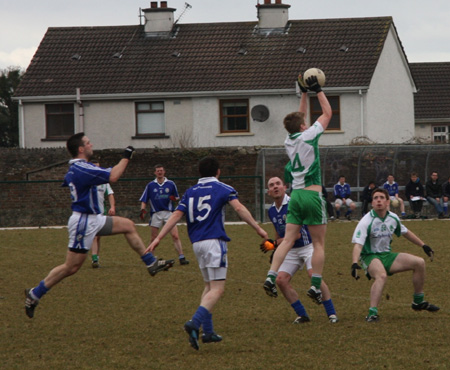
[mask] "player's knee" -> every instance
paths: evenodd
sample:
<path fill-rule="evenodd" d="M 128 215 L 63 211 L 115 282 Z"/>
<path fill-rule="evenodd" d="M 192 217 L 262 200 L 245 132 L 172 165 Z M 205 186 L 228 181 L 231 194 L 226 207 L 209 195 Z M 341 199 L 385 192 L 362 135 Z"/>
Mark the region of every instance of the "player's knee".
<path fill-rule="evenodd" d="M 284 275 L 278 275 L 276 279 L 276 284 L 281 288 L 282 288 L 286 287 L 289 283 L 290 280 L 288 276 Z"/>

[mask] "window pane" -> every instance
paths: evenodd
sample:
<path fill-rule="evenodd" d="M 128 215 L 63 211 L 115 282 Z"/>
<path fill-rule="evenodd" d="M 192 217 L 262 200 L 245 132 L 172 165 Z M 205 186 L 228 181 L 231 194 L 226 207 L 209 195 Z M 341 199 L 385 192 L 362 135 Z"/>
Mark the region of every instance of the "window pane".
<path fill-rule="evenodd" d="M 164 134 L 165 132 L 164 117 L 164 113 L 137 113 L 137 126 L 138 134 Z"/>
<path fill-rule="evenodd" d="M 328 126 L 327 130 L 341 130 L 340 117 L 340 104 L 339 97 L 335 96 L 331 96 L 333 97 L 328 97 L 328 100 L 332 109 L 333 116 Z M 321 107 L 317 97 L 310 97 L 310 105 L 311 109 L 310 118 L 311 123 L 314 123 L 319 117 L 322 113 Z"/>
<path fill-rule="evenodd" d="M 146 111 L 150 110 L 150 103 L 138 103 L 137 106 L 137 110 L 139 111 L 146 110 Z"/>
<path fill-rule="evenodd" d="M 162 102 L 156 102 L 151 104 L 151 109 L 154 110 L 164 110 L 164 103 Z"/>
<path fill-rule="evenodd" d="M 220 101 L 221 111 L 221 132 L 234 131 L 249 131 L 248 100 L 236 100 L 234 101 Z"/>
<path fill-rule="evenodd" d="M 47 138 L 55 138 L 66 137 L 70 136 L 74 134 L 74 108 L 73 104 L 50 104 L 46 106 L 46 118 Z"/>

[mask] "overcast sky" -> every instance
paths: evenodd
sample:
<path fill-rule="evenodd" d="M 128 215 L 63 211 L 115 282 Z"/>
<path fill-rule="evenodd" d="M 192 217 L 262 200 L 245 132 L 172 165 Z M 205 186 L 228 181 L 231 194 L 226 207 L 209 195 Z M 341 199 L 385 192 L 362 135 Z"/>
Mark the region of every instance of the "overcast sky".
<path fill-rule="evenodd" d="M 26 69 L 48 27 L 75 26 L 83 26 L 128 25 L 139 24 L 139 8 L 149 8 L 150 0 L 78 0 L 74 1 L 58 0 L 0 0 L 0 70 L 10 66 L 17 66 Z M 289 19 L 311 19 L 392 16 L 409 61 L 414 62 L 429 62 L 450 61 L 450 0 L 318 0 L 282 0 L 286 4 L 290 4 Z M 259 0 L 187 0 L 192 7 L 181 18 L 180 23 L 190 23 L 256 21 L 256 5 Z M 175 19 L 179 17 L 185 7 L 185 0 L 168 0 L 168 6 L 176 8 Z"/>

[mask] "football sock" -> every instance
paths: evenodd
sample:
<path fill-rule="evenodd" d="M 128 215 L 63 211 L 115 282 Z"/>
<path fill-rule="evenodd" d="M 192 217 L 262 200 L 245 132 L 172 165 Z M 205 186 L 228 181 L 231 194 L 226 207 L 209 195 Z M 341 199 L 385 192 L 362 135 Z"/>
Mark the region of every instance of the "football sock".
<path fill-rule="evenodd" d="M 413 296 L 413 300 L 415 304 L 419 304 L 423 302 L 424 300 L 424 293 L 415 293 Z"/>
<path fill-rule="evenodd" d="M 311 281 L 311 285 L 315 287 L 315 288 L 320 290 L 320 288 L 322 280 L 322 275 L 313 273 L 312 276 Z"/>
<path fill-rule="evenodd" d="M 337 218 L 341 217 L 340 216 L 340 211 L 337 210 L 336 213 Z"/>
<path fill-rule="evenodd" d="M 298 316 L 303 316 L 301 317 L 308 316 L 304 307 L 300 301 L 301 300 L 297 300 L 297 301 L 291 304 L 292 307 Z"/>
<path fill-rule="evenodd" d="M 350 215 L 352 212 L 351 210 L 348 210 L 345 215 L 346 216 Z"/>
<path fill-rule="evenodd" d="M 42 280 L 37 287 L 33 288 L 31 292 L 32 297 L 39 299 L 49 291 L 49 288 L 46 287 L 44 283 L 44 280 Z"/>
<path fill-rule="evenodd" d="M 213 328 L 212 315 L 209 311 L 208 313 L 205 317 L 202 323 L 203 329 L 203 333 L 207 334 L 212 333 L 214 332 Z"/>
<path fill-rule="evenodd" d="M 96 254 L 92 255 L 92 261 L 94 262 L 98 262 L 98 255 L 94 255 Z"/>
<path fill-rule="evenodd" d="M 267 277 L 267 278 L 271 278 L 270 279 L 274 284 L 276 280 L 276 278 L 278 274 L 276 271 L 270 270 L 269 271 Z"/>
<path fill-rule="evenodd" d="M 378 308 L 376 307 L 370 307 L 369 310 L 368 316 L 378 315 Z"/>
<path fill-rule="evenodd" d="M 327 300 L 322 302 L 323 305 L 327 314 L 327 316 L 334 315 L 336 314 L 336 312 L 333 304 L 331 299 Z"/>
<path fill-rule="evenodd" d="M 204 307 L 203 306 L 199 306 L 192 318 L 192 321 L 197 328 L 200 328 L 206 317 L 210 314 L 208 310 Z"/>
<path fill-rule="evenodd" d="M 142 261 L 148 266 L 152 264 L 156 259 L 152 253 L 150 252 L 141 256 Z"/>
<path fill-rule="evenodd" d="M 180 260 L 185 258 L 184 254 L 180 254 L 179 257 Z"/>
<path fill-rule="evenodd" d="M 448 212 L 448 203 L 444 203 L 443 206 L 444 213 L 447 214 Z"/>

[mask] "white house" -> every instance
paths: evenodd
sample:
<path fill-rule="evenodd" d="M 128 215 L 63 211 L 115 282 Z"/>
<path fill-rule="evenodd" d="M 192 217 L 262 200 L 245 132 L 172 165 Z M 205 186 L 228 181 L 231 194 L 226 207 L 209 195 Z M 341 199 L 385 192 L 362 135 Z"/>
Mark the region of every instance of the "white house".
<path fill-rule="evenodd" d="M 282 146 L 286 134 L 282 124 L 283 117 L 288 113 L 297 110 L 296 79 L 299 72 L 314 66 L 323 69 L 327 78 L 325 90 L 334 111 L 332 122 L 321 140 L 321 145 L 344 145 L 364 136 L 376 143 L 403 143 L 415 136 L 414 113 L 414 94 L 416 89 L 402 45 L 391 17 L 302 20 L 289 20 L 289 5 L 279 0 L 266 0 L 256 7 L 257 21 L 239 22 L 183 24 L 174 21 L 175 9 L 168 7 L 166 1 L 152 2 L 150 8 L 143 9 L 146 24 L 126 26 L 49 28 L 30 64 L 15 96 L 20 103 L 20 147 L 64 147 L 66 138 L 75 132 L 84 131 L 96 145 L 96 149 L 115 148 L 131 145 L 140 148 L 239 146 Z M 315 96 L 310 94 L 310 121 L 320 114 Z"/>

